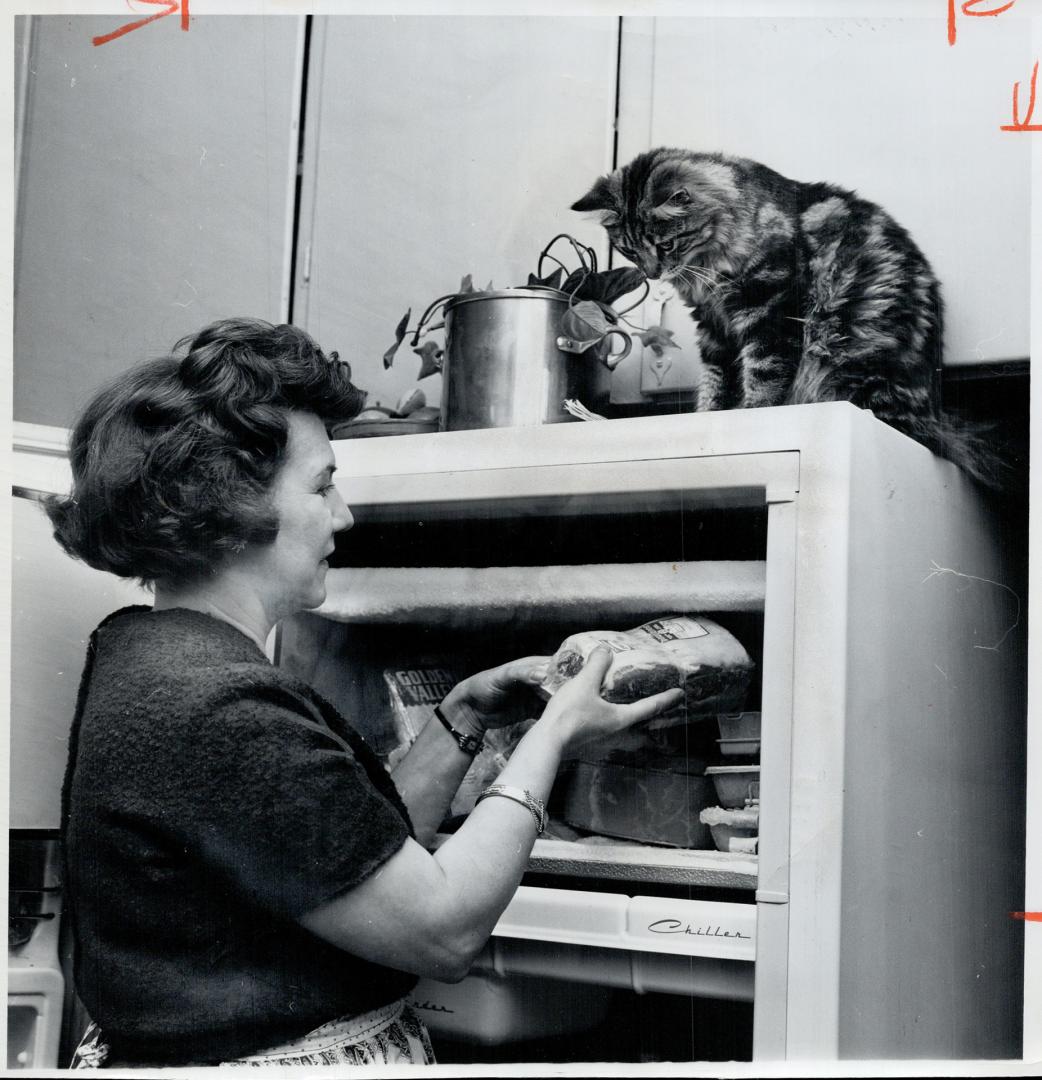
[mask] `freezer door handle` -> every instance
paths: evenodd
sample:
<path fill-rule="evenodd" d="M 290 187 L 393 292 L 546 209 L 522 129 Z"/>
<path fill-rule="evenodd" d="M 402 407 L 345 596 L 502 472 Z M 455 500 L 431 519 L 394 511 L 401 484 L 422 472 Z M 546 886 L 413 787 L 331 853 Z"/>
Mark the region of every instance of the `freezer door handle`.
<path fill-rule="evenodd" d="M 786 904 L 790 901 L 787 893 L 779 891 L 767 890 L 757 890 L 756 895 L 757 903 Z"/>

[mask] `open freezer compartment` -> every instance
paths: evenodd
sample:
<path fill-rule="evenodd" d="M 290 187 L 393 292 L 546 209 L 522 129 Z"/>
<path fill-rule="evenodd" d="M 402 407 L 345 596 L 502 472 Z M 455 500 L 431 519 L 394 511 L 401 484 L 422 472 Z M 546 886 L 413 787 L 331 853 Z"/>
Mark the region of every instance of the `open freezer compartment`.
<path fill-rule="evenodd" d="M 752 1055 L 751 1027 L 756 939 L 756 913 L 754 905 L 722 901 L 708 902 L 522 885 L 465 981 L 451 985 L 421 979 L 410 998 L 427 1023 L 441 1061 L 496 1060 L 495 1047 L 515 1046 L 513 1057 L 531 1061 L 749 1059 Z"/>
<path fill-rule="evenodd" d="M 328 578 L 329 597 L 320 614 L 299 616 L 282 627 L 278 661 L 308 680 L 340 708 L 382 756 L 393 756 L 395 739 L 387 677 L 392 672 L 414 680 L 416 693 L 432 708 L 456 678 L 521 655 L 554 653 L 564 638 L 578 631 L 631 629 L 651 619 L 678 614 L 700 615 L 719 624 L 741 642 L 754 664 L 744 708 L 761 708 L 767 511 L 760 491 L 718 506 L 682 491 L 660 491 L 627 496 L 585 494 L 409 506 L 352 506 L 357 525 L 340 539 Z M 699 847 L 672 846 L 569 824 L 567 796 L 584 764 L 566 763 L 549 801 L 551 827 L 534 848 L 530 871 L 564 878 L 744 889 L 751 893 L 757 886 L 757 854 L 716 850 L 705 827 Z M 715 715 L 707 714 L 665 734 L 678 769 L 700 785 L 705 767 L 731 763 L 722 746 Z M 530 716 L 542 706 L 533 698 Z"/>

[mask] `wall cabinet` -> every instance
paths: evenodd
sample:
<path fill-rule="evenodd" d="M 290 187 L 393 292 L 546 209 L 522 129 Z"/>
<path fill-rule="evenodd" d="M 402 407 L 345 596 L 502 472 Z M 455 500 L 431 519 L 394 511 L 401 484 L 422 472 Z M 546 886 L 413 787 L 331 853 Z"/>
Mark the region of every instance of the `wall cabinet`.
<path fill-rule="evenodd" d="M 1014 79 L 1027 80 L 1032 56 L 1025 21 L 1010 14 L 999 20 L 971 20 L 953 49 L 944 42 L 943 20 L 785 17 L 314 17 L 308 34 L 303 17 L 194 17 L 189 34 L 164 21 L 96 48 L 90 38 L 121 25 L 118 18 L 46 16 L 20 19 L 14 410 L 19 421 L 67 426 L 92 389 L 139 358 L 164 352 L 179 337 L 222 315 L 249 314 L 277 321 L 289 316 L 351 362 L 357 383 L 389 407 L 418 380 L 419 360 L 404 346 L 389 372 L 380 361 L 401 315 L 455 289 L 468 272 L 478 286 L 523 284 L 542 247 L 558 232 L 569 231 L 608 258 L 603 229 L 567 208 L 598 176 L 651 146 L 669 144 L 748 155 L 800 180 L 830 179 L 884 205 L 917 238 L 945 285 L 949 365 L 1027 357 L 1030 140 L 1000 131 Z M 639 343 L 613 379 L 615 401 L 640 401 L 647 379 Z M 421 384 L 433 405 L 441 398 L 439 376 Z"/>
<path fill-rule="evenodd" d="M 279 322 L 287 311 L 297 143 L 296 135 L 304 18 L 195 18 L 187 34 L 167 19 L 95 48 L 91 38 L 119 27 L 126 17 L 48 16 L 22 20 L 22 33 L 28 33 L 15 268 L 14 417 L 23 422 L 67 427 L 98 385 L 140 360 L 167 352 L 177 339 L 222 316 L 251 315 Z"/>
<path fill-rule="evenodd" d="M 465 17 L 400 17 L 316 18 L 311 42 L 302 206 L 294 317 L 326 347 L 337 349 L 351 364 L 356 383 L 369 391 L 371 400 L 392 407 L 404 391 L 416 384 L 420 360 L 404 344 L 389 372 L 380 363 L 399 319 L 411 306 L 414 324 L 428 303 L 457 289 L 467 273 L 479 289 L 491 281 L 500 288 L 525 284 L 542 248 L 559 232 L 570 232 L 608 254 L 602 230 L 568 209 L 597 175 L 611 167 L 618 23 L 617 18 Z M 421 383 L 431 405 L 440 401 L 440 375 Z"/>

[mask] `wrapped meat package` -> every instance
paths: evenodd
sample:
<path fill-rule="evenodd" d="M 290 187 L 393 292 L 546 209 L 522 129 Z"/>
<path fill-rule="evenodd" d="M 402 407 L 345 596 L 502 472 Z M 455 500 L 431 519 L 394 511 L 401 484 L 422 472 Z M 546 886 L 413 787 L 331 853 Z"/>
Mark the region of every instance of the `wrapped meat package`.
<path fill-rule="evenodd" d="M 565 822 L 573 827 L 603 835 L 682 848 L 707 849 L 713 846 L 710 829 L 700 818 L 700 812 L 714 801 L 714 792 L 710 780 L 704 776 L 681 769 L 654 768 L 620 761 L 598 762 L 575 761 L 566 765 L 562 812 Z"/>
<path fill-rule="evenodd" d="M 738 711 L 744 703 L 754 665 L 745 649 L 729 631 L 702 615 L 679 615 L 654 619 L 628 631 L 595 630 L 573 634 L 562 643 L 552 659 L 547 677 L 540 688 L 548 697 L 582 669 L 593 649 L 606 644 L 614 654 L 603 684 L 602 697 L 614 703 L 629 703 L 654 693 L 678 687 L 686 691 L 681 705 L 653 719 L 647 727 L 651 729 L 674 725 L 701 716 Z"/>

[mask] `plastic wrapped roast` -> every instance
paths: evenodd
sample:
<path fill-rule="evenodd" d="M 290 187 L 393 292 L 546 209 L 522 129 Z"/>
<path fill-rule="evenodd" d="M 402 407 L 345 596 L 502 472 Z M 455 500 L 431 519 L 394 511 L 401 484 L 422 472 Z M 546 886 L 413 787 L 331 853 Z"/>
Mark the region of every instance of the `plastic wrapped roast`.
<path fill-rule="evenodd" d="M 581 670 L 593 649 L 606 644 L 614 654 L 602 688 L 602 697 L 611 702 L 628 703 L 658 692 L 680 686 L 686 693 L 681 705 L 654 719 L 648 727 L 652 728 L 681 723 L 700 716 L 741 710 L 746 695 L 754 664 L 740 642 L 722 626 L 700 615 L 675 615 L 654 619 L 628 631 L 597 630 L 577 633 L 566 638 L 552 658 L 550 670 L 541 688 L 548 696 Z"/>

